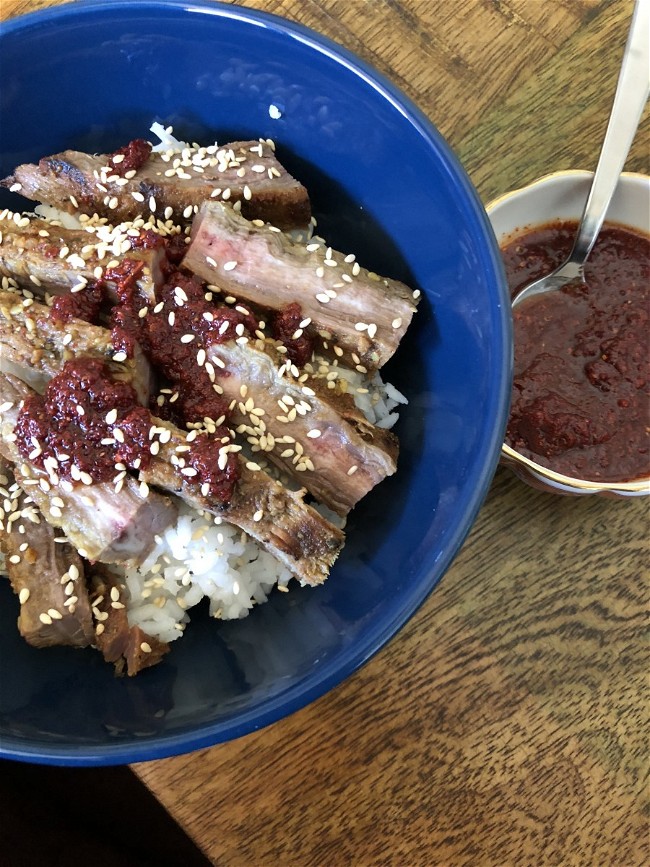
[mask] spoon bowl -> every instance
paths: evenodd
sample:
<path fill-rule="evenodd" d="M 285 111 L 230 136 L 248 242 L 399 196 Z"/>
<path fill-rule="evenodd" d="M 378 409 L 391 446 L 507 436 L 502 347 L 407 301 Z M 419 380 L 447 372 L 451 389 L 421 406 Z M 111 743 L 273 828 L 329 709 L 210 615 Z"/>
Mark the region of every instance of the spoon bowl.
<path fill-rule="evenodd" d="M 571 261 L 567 261 L 552 273 L 536 280 L 525 287 L 518 293 L 512 301 L 513 308 L 520 303 L 533 297 L 539 295 L 552 291 L 557 291 L 568 285 L 578 282 L 584 282 L 584 264 L 579 264 Z"/>

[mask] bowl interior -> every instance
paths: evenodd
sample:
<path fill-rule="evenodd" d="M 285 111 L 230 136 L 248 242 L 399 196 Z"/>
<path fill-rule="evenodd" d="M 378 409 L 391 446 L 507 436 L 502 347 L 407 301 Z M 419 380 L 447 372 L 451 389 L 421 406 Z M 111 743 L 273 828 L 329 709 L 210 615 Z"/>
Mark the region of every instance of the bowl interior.
<path fill-rule="evenodd" d="M 277 594 L 243 621 L 218 624 L 199 611 L 163 663 L 134 679 L 117 679 L 93 651 L 35 650 L 23 644 L 15 627 L 18 606 L 6 581 L 0 587 L 0 744 L 5 755 L 37 761 L 84 764 L 141 760 L 181 752 L 241 735 L 301 707 L 353 671 L 394 634 L 434 587 L 460 546 L 485 495 L 498 458 L 509 401 L 511 338 L 501 263 L 483 208 L 448 146 L 411 104 L 376 74 L 327 41 L 278 19 L 227 5 L 172 2 L 95 2 L 91 0 L 6 24 L 0 43 L 4 73 L 0 125 L 0 171 L 4 177 L 16 164 L 70 147 L 106 152 L 137 136 L 146 137 L 153 119 L 173 125 L 179 137 L 203 142 L 262 136 L 276 139 L 280 158 L 309 188 L 320 231 L 337 248 L 355 252 L 362 264 L 421 289 L 424 296 L 415 324 L 385 374 L 411 401 L 396 429 L 402 443 L 399 472 L 373 492 L 350 516 L 346 549 L 324 587 Z M 19 198 L 5 194 L 0 205 L 27 206 Z M 270 117 L 269 106 L 278 107 L 281 118 Z"/>
<path fill-rule="evenodd" d="M 554 220 L 580 219 L 589 191 L 593 174 L 586 171 L 565 171 L 546 176 L 523 188 L 499 198 L 487 206 L 490 221 L 500 244 L 505 244 L 513 237 L 532 227 Z M 650 209 L 647 204 L 650 191 L 650 177 L 625 172 L 621 177 L 609 207 L 606 220 L 629 226 L 646 233 L 650 232 Z"/>

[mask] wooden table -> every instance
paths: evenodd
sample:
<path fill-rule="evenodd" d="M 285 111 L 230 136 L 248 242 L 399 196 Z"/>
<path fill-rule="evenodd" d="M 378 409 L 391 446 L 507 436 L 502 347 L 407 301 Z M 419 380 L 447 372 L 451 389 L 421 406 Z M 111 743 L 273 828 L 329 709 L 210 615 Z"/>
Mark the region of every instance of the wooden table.
<path fill-rule="evenodd" d="M 188 755 L 132 768 L 216 865 L 227 867 L 287 867 L 513 865 L 610 865 L 628 867 L 650 863 L 648 827 L 648 502 L 561 498 L 531 490 L 505 470 L 499 470 L 469 539 L 436 592 L 391 644 L 346 683 L 294 716 L 241 740 Z M 318 29 L 372 62 L 420 105 L 456 150 L 485 201 L 553 169 L 594 167 L 603 135 L 632 8 L 631 0 L 250 0 L 245 5 L 274 12 Z M 627 166 L 632 170 L 649 172 L 650 118 L 647 111 Z M 2 17 L 50 5 L 50 0 L 0 0 Z"/>

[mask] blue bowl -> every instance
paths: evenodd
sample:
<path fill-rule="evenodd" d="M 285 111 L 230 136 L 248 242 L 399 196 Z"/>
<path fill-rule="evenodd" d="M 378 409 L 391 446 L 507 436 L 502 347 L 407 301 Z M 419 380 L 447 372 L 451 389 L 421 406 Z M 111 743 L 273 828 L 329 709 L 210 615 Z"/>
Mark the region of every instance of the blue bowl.
<path fill-rule="evenodd" d="M 422 113 L 388 81 L 341 47 L 296 24 L 244 8 L 207 2 L 88 0 L 4 22 L 0 35 L 3 80 L 0 107 L 0 172 L 3 177 L 19 163 L 68 148 L 107 152 L 138 136 L 146 137 L 153 119 L 172 125 L 180 138 L 204 142 L 263 136 L 276 139 L 280 159 L 308 187 L 321 232 L 335 247 L 355 251 L 362 264 L 421 289 L 424 297 L 414 324 L 385 373 L 410 399 L 396 430 L 401 440 L 400 471 L 370 494 L 350 516 L 347 546 L 325 586 L 275 595 L 243 621 L 218 623 L 199 612 L 163 663 L 133 679 L 118 679 L 95 651 L 35 650 L 22 642 L 15 627 L 18 605 L 6 581 L 0 587 L 0 752 L 4 757 L 51 764 L 100 765 L 162 758 L 238 737 L 288 715 L 320 696 L 364 663 L 404 625 L 439 581 L 459 549 L 486 494 L 499 457 L 508 410 L 512 351 L 509 305 L 497 246 L 479 198 L 450 148 Z M 7 192 L 0 206 L 30 207 Z M 281 117 L 271 118 L 269 106 L 278 107 Z"/>

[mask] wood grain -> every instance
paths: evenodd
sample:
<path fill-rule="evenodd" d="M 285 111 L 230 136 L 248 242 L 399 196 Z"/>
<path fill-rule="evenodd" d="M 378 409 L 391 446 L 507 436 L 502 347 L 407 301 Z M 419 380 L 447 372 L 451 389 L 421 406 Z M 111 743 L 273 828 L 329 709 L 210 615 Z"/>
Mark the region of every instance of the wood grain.
<path fill-rule="evenodd" d="M 529 491 L 503 469 L 458 560 L 421 611 L 384 652 L 329 696 L 269 729 L 199 754 L 139 766 L 136 770 L 219 865 L 439 865 L 604 864 L 631 867 L 648 863 L 647 816 L 647 587 L 643 572 L 647 549 L 646 506 L 592 499 L 568 500 Z"/>
<path fill-rule="evenodd" d="M 648 504 L 590 498 L 568 499 L 533 491 L 501 468 L 467 542 L 438 589 L 391 644 L 345 684 L 292 717 L 238 741 L 185 756 L 133 768 L 216 864 L 225 867 L 376 867 L 456 867 L 462 865 L 599 865 L 637 867 L 650 863 L 648 777 L 649 688 L 648 619 Z M 445 0 L 250 0 L 246 5 L 280 14 L 320 30 L 374 64 L 419 104 L 454 146 L 485 200 L 553 169 L 594 166 L 610 106 L 632 4 L 626 0 L 466 0 L 462 3 Z M 627 167 L 649 172 L 650 121 L 647 111 Z M 51 3 L 2 0 L 3 18 Z"/>

